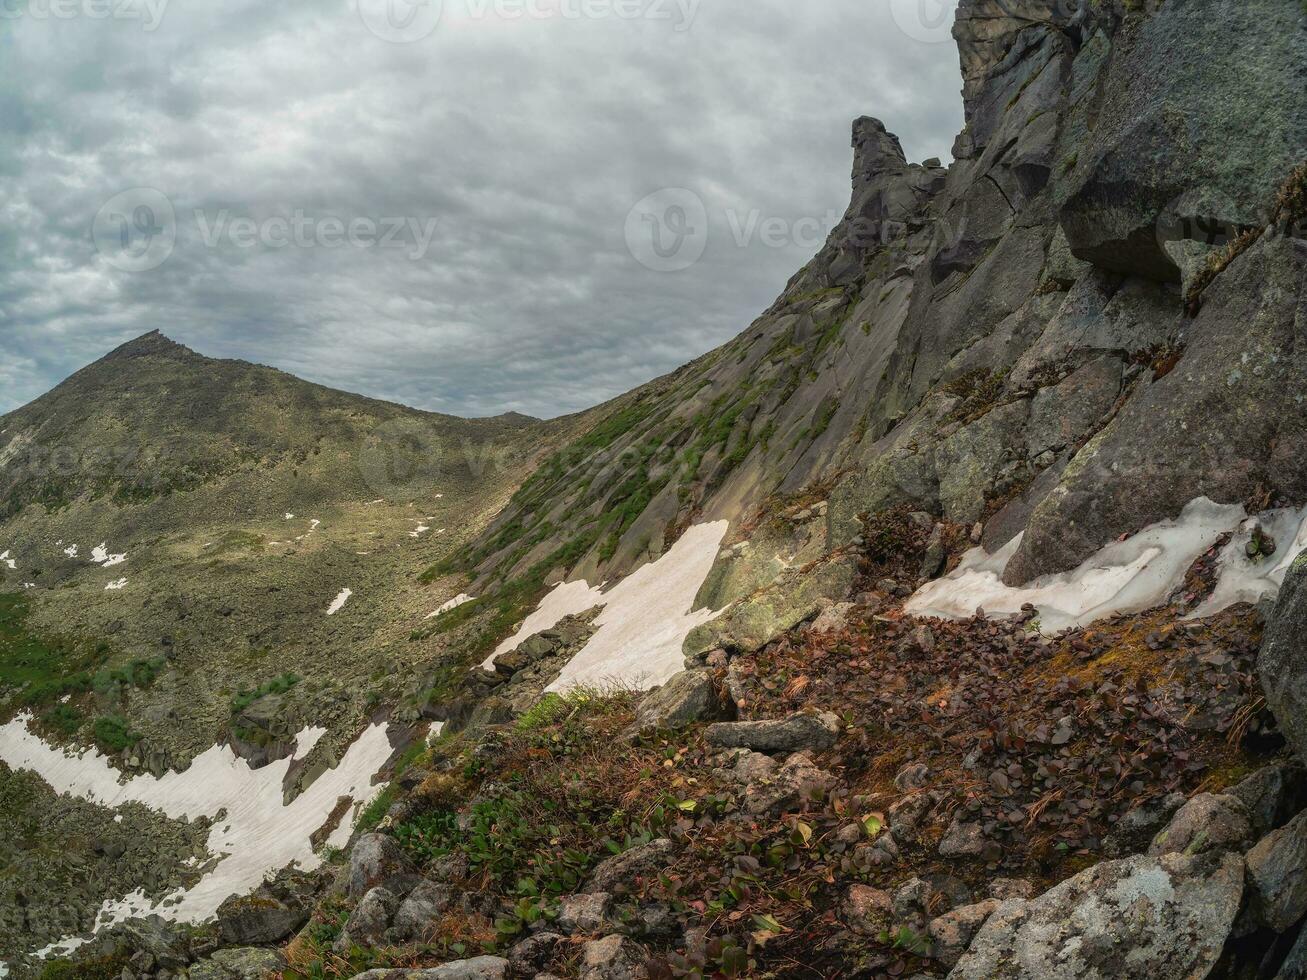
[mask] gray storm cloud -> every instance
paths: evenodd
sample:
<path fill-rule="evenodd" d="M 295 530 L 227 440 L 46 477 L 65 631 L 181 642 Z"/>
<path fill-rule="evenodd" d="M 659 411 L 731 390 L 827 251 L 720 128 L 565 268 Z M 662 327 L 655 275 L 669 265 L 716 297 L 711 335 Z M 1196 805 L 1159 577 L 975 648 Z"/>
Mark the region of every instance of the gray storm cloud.
<path fill-rule="evenodd" d="M 849 123 L 861 113 L 881 116 L 914 158 L 945 157 L 961 121 L 957 53 L 937 24 L 906 31 L 899 0 L 455 0 L 408 7 L 406 0 L 239 0 L 215 4 L 192 0 L 1 0 L 0 51 L 7 68 L 0 93 L 0 412 L 12 410 L 124 340 L 156 328 L 206 354 L 264 362 L 325 384 L 438 411 L 478 416 L 512 410 L 547 417 L 591 406 L 676 367 L 744 330 L 815 250 L 830 218 L 848 204 Z M 702 255 L 676 272 L 652 268 L 627 246 L 634 205 L 665 188 L 686 188 L 704 207 Z M 159 209 L 107 205 L 140 187 L 161 195 L 172 212 L 167 255 L 150 269 L 125 270 L 105 244 L 159 228 Z"/>

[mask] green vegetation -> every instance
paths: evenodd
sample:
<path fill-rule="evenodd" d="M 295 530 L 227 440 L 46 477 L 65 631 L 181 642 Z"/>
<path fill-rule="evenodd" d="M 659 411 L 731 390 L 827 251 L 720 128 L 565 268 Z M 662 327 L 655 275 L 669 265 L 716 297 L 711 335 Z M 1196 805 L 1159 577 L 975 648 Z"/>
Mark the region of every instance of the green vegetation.
<path fill-rule="evenodd" d="M 269 681 L 255 689 L 243 691 L 233 698 L 231 706 L 233 714 L 237 714 L 259 699 L 271 695 L 280 695 L 288 692 L 301 682 L 302 678 L 292 673 L 285 673 Z"/>
<path fill-rule="evenodd" d="M 120 715 L 98 717 L 94 724 L 93 733 L 95 742 L 105 752 L 111 754 L 118 753 L 131 748 L 140 742 L 142 736 L 130 728 L 129 722 Z"/>

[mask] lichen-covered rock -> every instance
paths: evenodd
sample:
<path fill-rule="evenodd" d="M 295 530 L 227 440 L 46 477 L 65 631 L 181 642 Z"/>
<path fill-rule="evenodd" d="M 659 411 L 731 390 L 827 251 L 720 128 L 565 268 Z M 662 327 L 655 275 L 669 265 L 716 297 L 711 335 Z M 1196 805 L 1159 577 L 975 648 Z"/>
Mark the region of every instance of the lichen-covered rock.
<path fill-rule="evenodd" d="M 191 966 L 187 975 L 189 980 L 260 980 L 279 975 L 286 968 L 286 960 L 279 951 L 270 949 L 248 948 L 232 948 L 215 951 L 209 958 Z"/>
<path fill-rule="evenodd" d="M 549 960 L 560 943 L 565 943 L 565 938 L 561 935 L 547 931 L 533 934 L 515 944 L 508 953 L 508 959 L 516 975 L 524 977 L 535 976 L 538 972 Z"/>
<path fill-rule="evenodd" d="M 481 956 L 475 958 L 450 962 L 434 968 L 409 970 L 403 969 L 377 969 L 358 974 L 354 980 L 509 980 L 511 967 L 507 959 L 493 956 Z"/>
<path fill-rule="evenodd" d="M 414 868 L 397 843 L 390 837 L 380 834 L 368 834 L 358 839 L 351 852 L 350 859 L 348 892 L 351 896 L 360 898 L 373 888 L 382 885 L 386 885 L 396 878 L 415 875 Z"/>
<path fill-rule="evenodd" d="M 645 967 L 647 956 L 641 946 L 624 936 L 613 935 L 605 938 L 587 943 L 583 948 L 579 976 L 580 980 L 645 980 L 649 974 Z"/>
<path fill-rule="evenodd" d="M 1179 281 L 1179 272 L 1164 246 L 1168 240 L 1197 238 L 1265 224 L 1270 205 L 1284 177 L 1307 156 L 1307 35 L 1300 8 L 1280 0 L 1247 0 L 1241 3 L 1191 2 L 1157 4 L 1144 16 L 1131 19 L 1115 45 L 1116 55 L 1101 81 L 1104 100 L 1095 108 L 1096 124 L 1074 164 L 1078 185 L 1061 212 L 1061 222 L 1076 256 L 1117 272 Z M 1147 75 L 1147 86 L 1132 82 Z"/>
<path fill-rule="evenodd" d="M 1243 860 L 1238 854 L 1143 856 L 1096 865 L 1031 901 L 1011 900 L 999 904 L 950 975 L 951 980 L 1187 980 L 1205 977 L 1220 956 L 1239 911 L 1244 887 Z"/>
<path fill-rule="evenodd" d="M 1259 921 L 1277 932 L 1285 932 L 1307 913 L 1307 814 L 1302 814 L 1284 827 L 1271 833 L 1249 851 L 1246 858 L 1252 908 Z"/>
<path fill-rule="evenodd" d="M 1300 761 L 1307 762 L 1307 646 L 1301 639 L 1307 632 L 1307 552 L 1295 559 L 1288 570 L 1273 613 L 1267 623 L 1263 644 L 1258 660 L 1258 673 L 1269 704 L 1281 729 L 1292 746 Z"/>
<path fill-rule="evenodd" d="M 931 942 L 931 954 L 933 958 L 950 967 L 955 965 L 989 917 L 1000 904 L 998 900 L 992 898 L 982 902 L 956 909 L 932 920 L 926 929 Z"/>
<path fill-rule="evenodd" d="M 723 749 L 742 748 L 769 754 L 807 750 L 821 752 L 834 745 L 842 726 L 839 717 L 829 712 L 818 714 L 796 714 L 784 719 L 720 723 L 709 726 L 704 736 L 710 746 Z"/>
<path fill-rule="evenodd" d="M 1226 792 L 1240 799 L 1245 805 L 1256 838 L 1260 838 L 1279 828 L 1307 808 L 1307 771 L 1300 766 L 1277 764 L 1260 769 Z"/>
<path fill-rule="evenodd" d="M 640 879 L 655 875 L 666 866 L 676 849 L 672 841 L 664 838 L 652 841 L 606 859 L 595 868 L 585 888 L 585 892 L 618 894 L 633 890 Z"/>
<path fill-rule="evenodd" d="M 674 676 L 642 701 L 638 709 L 634 726 L 635 731 L 666 728 L 676 728 L 699 721 L 710 721 L 733 717 L 732 706 L 721 697 L 711 670 L 686 670 Z"/>
<path fill-rule="evenodd" d="M 559 928 L 566 933 L 593 934 L 603 929 L 608 920 L 613 903 L 612 894 L 600 892 L 593 892 L 585 894 L 565 897 L 561 900 L 557 923 Z"/>
<path fill-rule="evenodd" d="M 821 608 L 821 600 L 841 601 L 850 593 L 856 579 L 856 564 L 850 560 L 835 558 L 821 562 L 817 567 L 786 569 L 772 586 L 731 606 L 723 615 L 692 630 L 683 644 L 688 666 L 695 667 L 708 652 L 718 648 L 749 652 L 757 651 L 781 634 L 817 614 Z"/>
<path fill-rule="evenodd" d="M 1245 805 L 1238 797 L 1222 794 L 1200 794 L 1184 805 L 1175 815 L 1168 826 L 1158 834 L 1149 850 L 1152 856 L 1171 853 L 1198 854 L 1210 851 L 1241 851 L 1251 843 L 1253 836 Z"/>
<path fill-rule="evenodd" d="M 982 827 L 978 824 L 966 822 L 956 817 L 946 832 L 938 847 L 939 855 L 946 857 L 977 856 L 983 853 L 986 847 L 986 841 Z"/>
<path fill-rule="evenodd" d="M 395 915 L 392 928 L 397 938 L 404 940 L 422 940 L 433 929 L 443 915 L 454 905 L 457 896 L 454 888 L 446 882 L 423 880 L 404 899 Z"/>
<path fill-rule="evenodd" d="M 892 898 L 887 892 L 864 885 L 853 885 L 848 890 L 842 905 L 842 916 L 845 922 L 853 931 L 865 936 L 877 936 L 889 928 L 892 918 Z"/>
<path fill-rule="evenodd" d="M 355 947 L 365 948 L 380 945 L 400 905 L 399 897 L 383 887 L 376 887 L 364 895 L 350 915 L 343 930 L 334 944 L 334 951 L 345 956 Z"/>
<path fill-rule="evenodd" d="M 751 814 L 779 814 L 799 809 L 809 802 L 819 799 L 835 785 L 835 777 L 815 765 L 806 753 L 794 753 L 770 776 L 753 781 L 745 789 L 744 809 Z"/>

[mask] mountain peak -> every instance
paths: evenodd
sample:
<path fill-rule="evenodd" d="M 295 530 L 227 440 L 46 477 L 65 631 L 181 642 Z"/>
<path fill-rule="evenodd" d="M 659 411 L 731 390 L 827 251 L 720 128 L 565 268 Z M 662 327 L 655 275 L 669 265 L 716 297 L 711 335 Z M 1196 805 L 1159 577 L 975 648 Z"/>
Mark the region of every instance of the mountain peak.
<path fill-rule="evenodd" d="M 194 358 L 199 356 L 195 352 L 165 336 L 161 331 L 155 330 L 132 340 L 109 353 L 104 360 L 116 359 L 114 360 L 150 357 L 167 357 L 175 359 Z"/>

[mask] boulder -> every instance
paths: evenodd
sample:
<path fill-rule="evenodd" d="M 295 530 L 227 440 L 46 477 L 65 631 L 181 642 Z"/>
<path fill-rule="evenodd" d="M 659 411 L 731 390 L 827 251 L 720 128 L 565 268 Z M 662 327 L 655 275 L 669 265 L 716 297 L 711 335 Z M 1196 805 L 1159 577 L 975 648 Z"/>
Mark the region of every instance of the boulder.
<path fill-rule="evenodd" d="M 210 957 L 191 966 L 188 973 L 189 980 L 263 980 L 271 976 L 279 976 L 286 967 L 286 960 L 278 950 L 251 948 L 231 948 L 216 951 Z"/>
<path fill-rule="evenodd" d="M 645 980 L 649 975 L 645 967 L 647 956 L 642 947 L 624 936 L 613 935 L 605 938 L 587 943 L 583 948 L 579 976 L 580 980 Z"/>
<path fill-rule="evenodd" d="M 766 814 L 777 815 L 802 808 L 804 804 L 820 797 L 834 786 L 835 778 L 829 773 L 816 767 L 806 753 L 795 753 L 788 758 L 772 776 L 750 783 L 745 790 L 744 808 L 749 813 L 757 815 Z"/>
<path fill-rule="evenodd" d="M 860 935 L 877 937 L 891 926 L 893 912 L 891 896 L 887 892 L 864 885 L 854 885 L 849 888 L 842 905 L 842 916 L 849 928 Z"/>
<path fill-rule="evenodd" d="M 1194 855 L 1168 854 L 1157 857 L 1142 856 L 1098 864 L 1031 901 L 1011 900 L 999 904 L 950 975 L 951 980 L 1183 980 L 1205 977 L 1219 958 L 1239 912 L 1244 886 L 1243 860 L 1235 853 Z"/>
<path fill-rule="evenodd" d="M 733 716 L 732 706 L 720 696 L 712 672 L 708 670 L 686 670 L 672 677 L 669 681 L 646 697 L 639 706 L 634 727 L 638 731 L 678 728 L 698 721 L 726 719 Z"/>
<path fill-rule="evenodd" d="M 585 888 L 585 892 L 618 894 L 633 890 L 632 886 L 640 879 L 655 876 L 666 866 L 676 850 L 675 845 L 669 839 L 658 839 L 605 859 L 595 868 Z"/>
<path fill-rule="evenodd" d="M 954 910 L 936 918 L 929 923 L 927 931 L 931 944 L 931 956 L 946 966 L 953 967 L 969 947 L 973 939 L 1000 903 L 997 899 L 991 899 Z"/>
<path fill-rule="evenodd" d="M 547 932 L 540 932 L 532 935 L 514 945 L 508 953 L 508 958 L 515 975 L 523 977 L 534 976 L 552 957 L 559 944 L 565 942 L 565 938 L 557 933 Z"/>
<path fill-rule="evenodd" d="M 439 920 L 455 903 L 458 894 L 450 884 L 438 881 L 424 880 L 402 901 L 394 918 L 393 929 L 397 938 L 405 940 L 421 940 L 427 935 Z"/>
<path fill-rule="evenodd" d="M 1226 792 L 1240 799 L 1245 805 L 1255 836 L 1260 838 L 1279 828 L 1307 808 L 1307 772 L 1298 766 L 1272 765 L 1259 770 Z"/>
<path fill-rule="evenodd" d="M 1286 575 L 1273 613 L 1267 623 L 1257 666 L 1263 689 L 1280 728 L 1301 761 L 1307 762 L 1307 645 L 1300 641 L 1307 629 L 1307 551 L 1293 561 Z"/>
<path fill-rule="evenodd" d="M 1195 3 L 1161 4 L 1136 21 L 1103 80 L 1108 97 L 1096 109 L 1097 123 L 1088 144 L 1078 152 L 1077 186 L 1062 211 L 1061 222 L 1077 257 L 1126 274 L 1178 279 L 1179 273 L 1165 247 L 1169 242 L 1190 240 L 1218 245 L 1238 228 L 1265 225 L 1266 210 L 1287 173 L 1307 155 L 1303 120 L 1307 118 L 1307 53 L 1300 10 L 1276 0 L 1249 0 L 1243 3 Z M 1144 73 L 1149 85 L 1130 84 Z"/>
<path fill-rule="evenodd" d="M 481 956 L 475 958 L 450 962 L 434 968 L 424 969 L 376 969 L 357 975 L 354 980 L 507 980 L 511 975 L 509 962 L 505 959 L 493 956 Z"/>
<path fill-rule="evenodd" d="M 560 929 L 568 934 L 594 934 L 603 929 L 608 920 L 612 905 L 612 894 L 600 892 L 593 892 L 587 894 L 564 897 L 561 901 L 557 923 Z"/>
<path fill-rule="evenodd" d="M 385 885 L 397 878 L 414 875 L 414 868 L 398 844 L 390 837 L 375 833 L 361 836 L 352 849 L 350 859 L 348 892 L 353 897 L 360 898 L 375 887 Z"/>
<path fill-rule="evenodd" d="M 1251 843 L 1253 836 L 1245 805 L 1238 797 L 1222 794 L 1200 794 L 1184 805 L 1176 814 L 1169 825 L 1158 834 L 1149 850 L 1151 856 L 1173 853 L 1198 854 L 1210 851 L 1242 851 Z"/>
<path fill-rule="evenodd" d="M 796 714 L 784 719 L 713 724 L 705 732 L 705 739 L 710 746 L 723 749 L 742 748 L 769 754 L 790 753 L 803 750 L 824 751 L 834 745 L 842 726 L 840 719 L 831 712 L 818 714 Z"/>
<path fill-rule="evenodd" d="M 308 920 L 314 903 L 315 882 L 308 876 L 284 875 L 262 886 L 249 896 L 234 897 L 225 901 L 218 909 L 215 926 L 223 945 L 236 947 L 265 946 L 283 941 L 300 930 Z"/>
<path fill-rule="evenodd" d="M 400 905 L 399 897 L 383 887 L 377 887 L 370 890 L 359 902 L 350 915 L 343 930 L 334 944 L 334 949 L 338 954 L 347 955 L 355 946 L 363 948 L 380 945 Z"/>
<path fill-rule="evenodd" d="M 1246 858 L 1251 907 L 1260 922 L 1278 932 L 1285 932 L 1307 914 L 1307 813 L 1303 813 L 1282 828 L 1271 833 L 1249 851 Z"/>
<path fill-rule="evenodd" d="M 983 829 L 979 824 L 965 822 L 959 816 L 953 820 L 937 850 L 941 856 L 948 857 L 978 856 L 985 851 L 986 841 Z"/>

